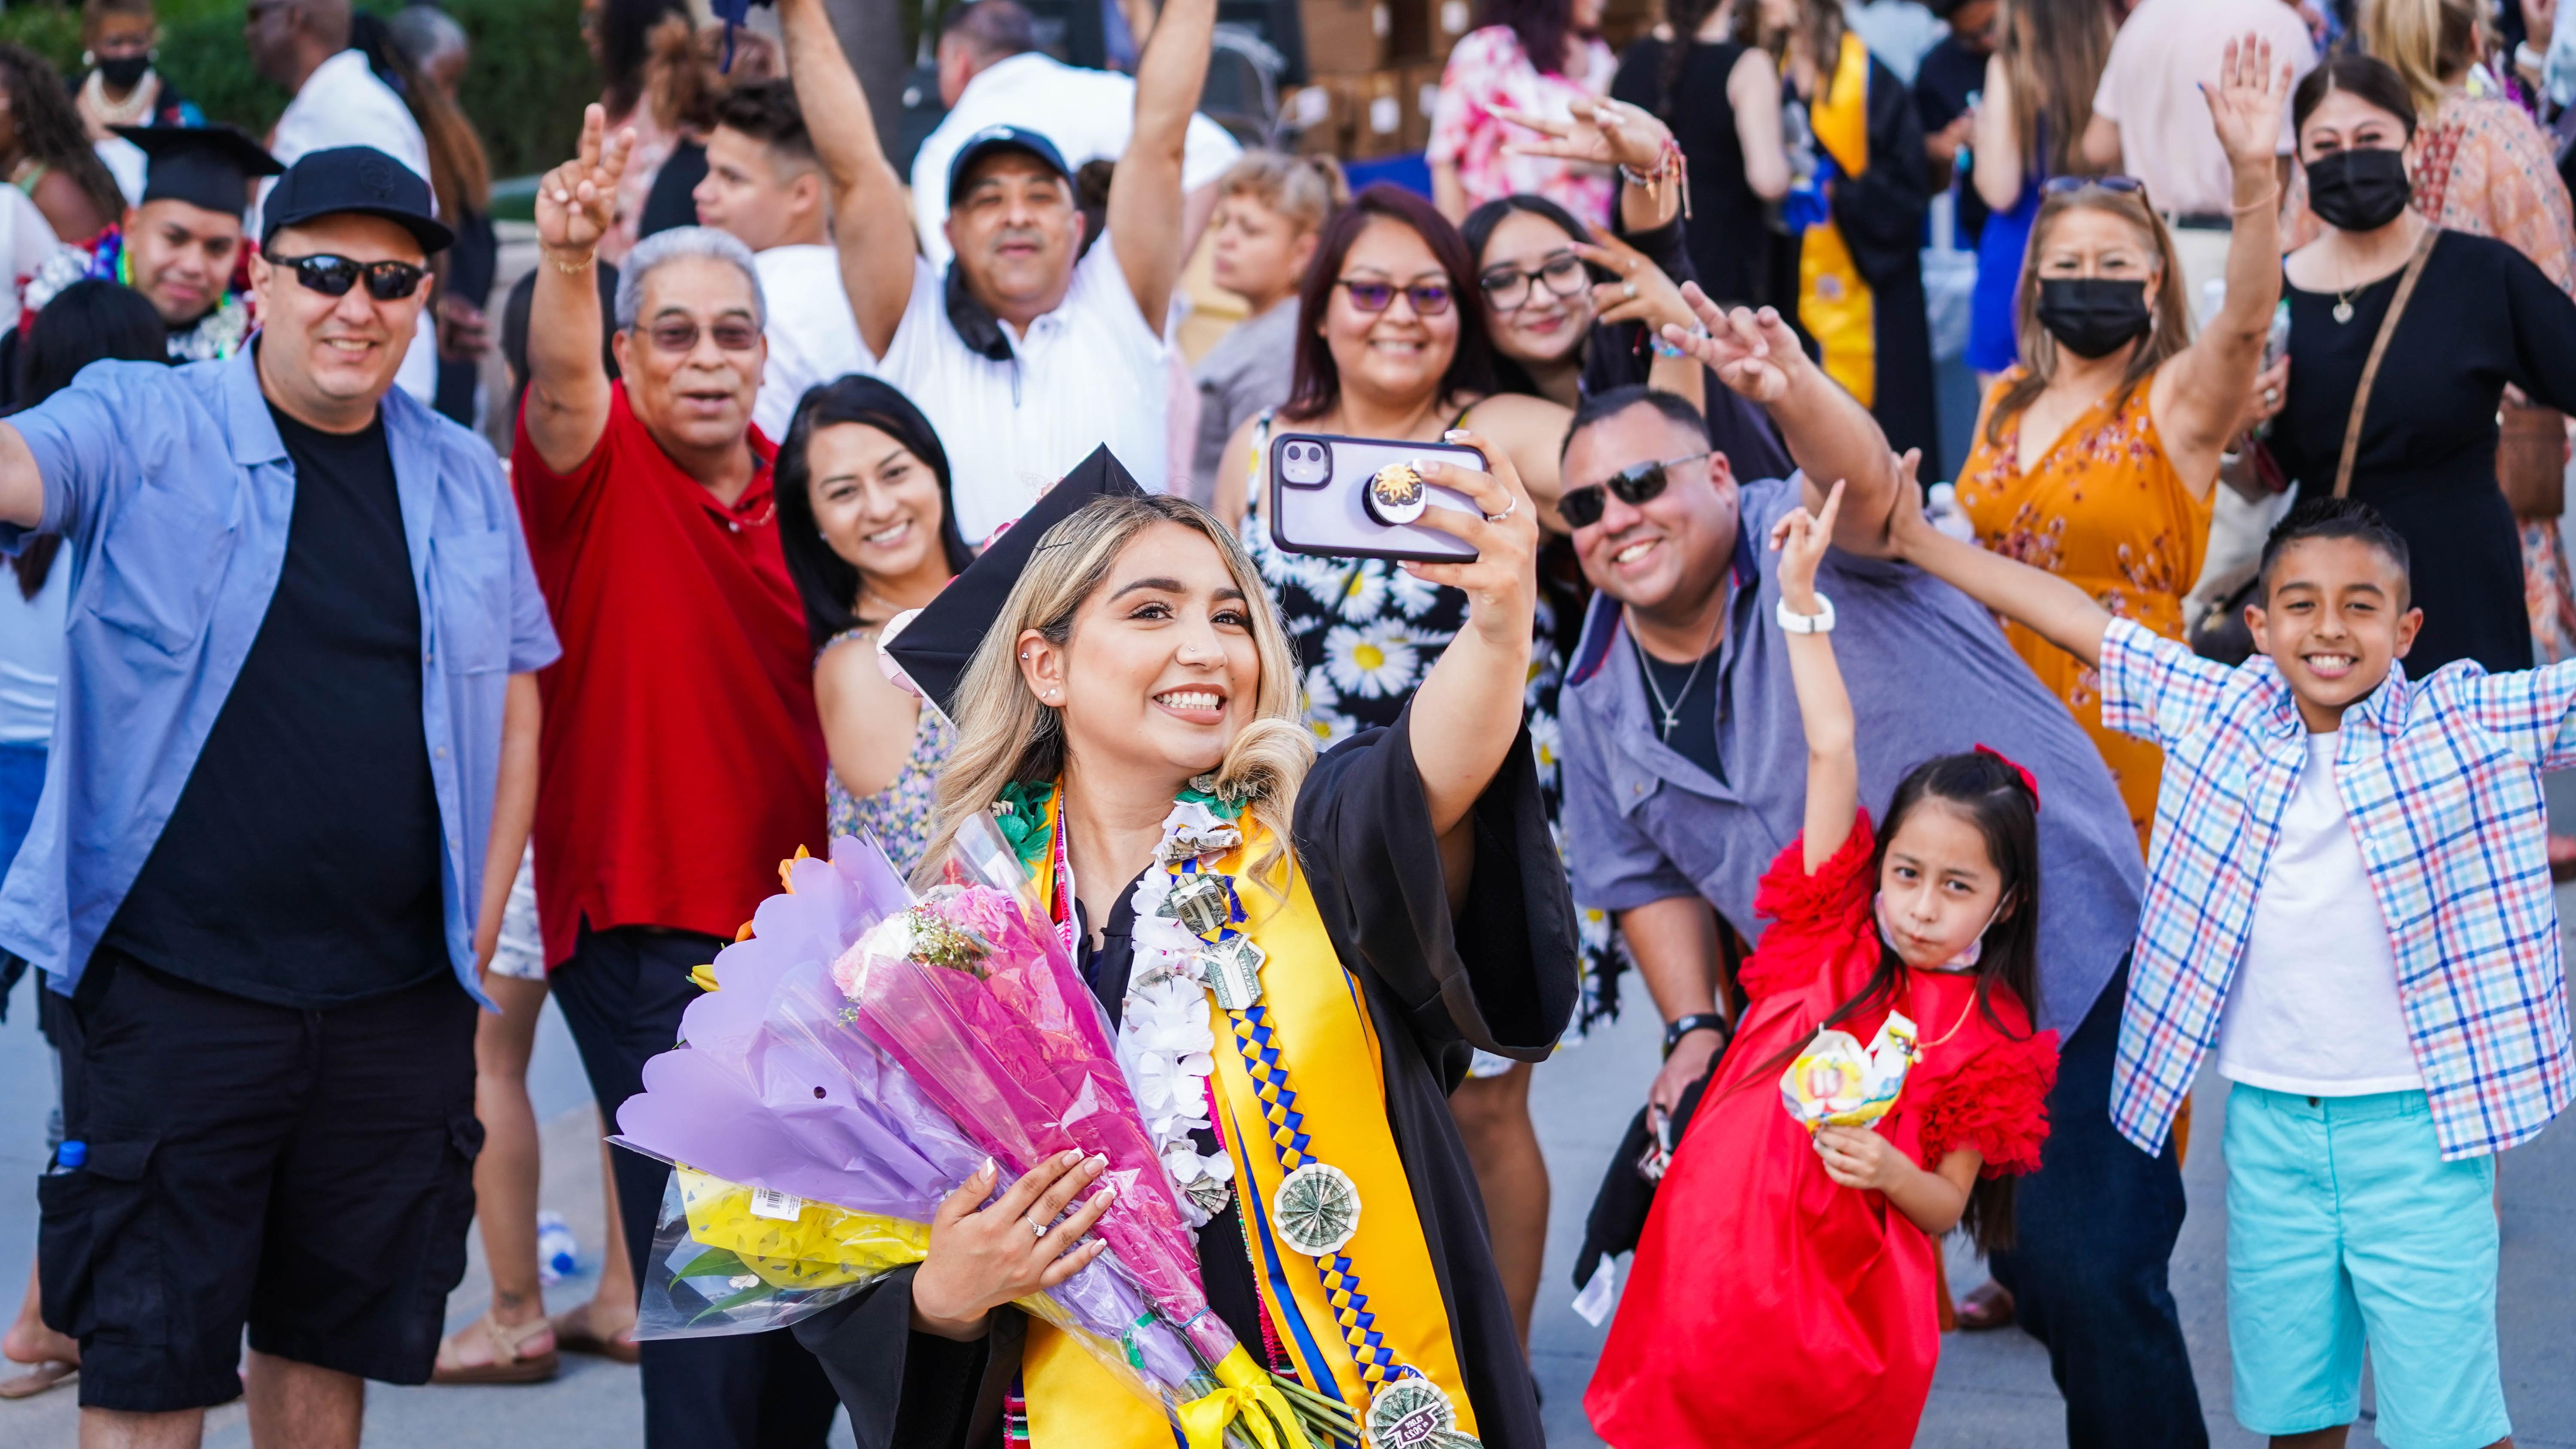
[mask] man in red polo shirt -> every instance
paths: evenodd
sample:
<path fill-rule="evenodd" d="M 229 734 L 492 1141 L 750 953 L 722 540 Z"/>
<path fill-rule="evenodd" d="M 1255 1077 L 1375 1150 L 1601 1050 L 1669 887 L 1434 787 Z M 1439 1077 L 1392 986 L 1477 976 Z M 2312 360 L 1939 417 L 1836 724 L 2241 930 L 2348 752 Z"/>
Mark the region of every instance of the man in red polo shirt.
<path fill-rule="evenodd" d="M 824 848 L 823 753 L 803 614 L 776 536 L 770 443 L 749 421 L 763 373 L 766 311 L 751 252 L 728 234 L 692 226 L 653 235 L 628 255 L 619 283 L 612 346 L 624 380 L 612 383 L 601 366 L 602 310 L 592 271 L 633 135 L 608 136 L 596 105 L 587 113 L 579 157 L 543 178 L 536 207 L 541 248 L 529 332 L 529 380 L 513 455 L 514 481 L 535 567 L 565 649 L 546 673 L 535 850 L 539 914 L 553 993 L 578 1044 L 604 1119 L 640 1089 L 641 1064 L 676 1040 L 693 968 L 708 962 L 776 885 L 776 863 L 800 847 Z M 784 1332 L 642 1345 L 647 1444 L 709 1449 L 756 1444 L 821 1449 L 837 1401 L 815 1362 Z M 627 1247 L 640 1283 L 668 1172 L 660 1162 L 619 1151 L 614 1162 Z"/>

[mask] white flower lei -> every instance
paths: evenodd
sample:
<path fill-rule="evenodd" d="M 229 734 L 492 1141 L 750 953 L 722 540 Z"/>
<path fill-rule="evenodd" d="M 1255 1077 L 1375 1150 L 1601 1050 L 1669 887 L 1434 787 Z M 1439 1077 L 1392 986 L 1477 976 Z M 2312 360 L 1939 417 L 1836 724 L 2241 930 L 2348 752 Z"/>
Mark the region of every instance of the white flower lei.
<path fill-rule="evenodd" d="M 1204 944 L 1164 909 L 1173 888 L 1172 863 L 1233 848 L 1241 838 L 1234 825 L 1196 801 L 1181 801 L 1166 818 L 1154 869 L 1147 872 L 1134 891 L 1134 963 L 1121 1011 L 1116 1049 L 1148 1132 L 1181 1194 L 1180 1206 L 1195 1228 L 1212 1217 L 1188 1193 L 1193 1183 L 1227 1184 L 1233 1179 L 1233 1162 L 1224 1151 L 1201 1155 L 1192 1134 L 1212 1130 L 1209 1083 L 1216 1041 L 1209 1023 L 1207 991 L 1197 957 Z"/>

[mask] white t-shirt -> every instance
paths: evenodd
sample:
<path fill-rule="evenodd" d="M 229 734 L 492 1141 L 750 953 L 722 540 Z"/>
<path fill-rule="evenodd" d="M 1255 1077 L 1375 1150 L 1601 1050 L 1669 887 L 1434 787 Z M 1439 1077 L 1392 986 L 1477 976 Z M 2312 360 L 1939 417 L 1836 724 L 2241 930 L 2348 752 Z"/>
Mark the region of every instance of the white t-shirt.
<path fill-rule="evenodd" d="M 2217 1045 L 2217 1069 L 2230 1080 L 2275 1091 L 2314 1096 L 2348 1096 L 2422 1089 L 2410 1043 L 2387 929 L 2335 780 L 2336 732 L 2308 735 L 2309 757 L 2290 800 L 2260 890 L 2248 944 L 2224 1004 Z"/>
<path fill-rule="evenodd" d="M 57 686 L 65 647 L 66 605 L 73 568 L 70 556 L 58 553 L 34 599 L 23 598 L 14 571 L 0 568 L 0 745 L 48 745 L 55 718 Z"/>
<path fill-rule="evenodd" d="M 268 150 L 282 164 L 290 167 L 307 152 L 354 145 L 371 146 L 395 158 L 427 182 L 431 168 L 425 138 L 402 99 L 374 75 L 363 53 L 352 48 L 333 56 L 315 69 L 278 120 Z M 396 379 L 397 386 L 426 404 L 434 399 L 437 367 L 435 319 L 426 306 Z M 263 179 L 245 233 L 255 238 L 261 234 L 262 209 L 276 179 Z"/>
<path fill-rule="evenodd" d="M 867 353 L 844 289 L 836 248 L 823 244 L 796 244 L 770 248 L 754 255 L 767 311 L 767 363 L 753 413 L 754 422 L 773 443 L 782 439 L 798 402 L 809 388 L 847 374 L 875 372 L 876 360 Z"/>
<path fill-rule="evenodd" d="M 62 246 L 51 227 L 33 201 L 15 186 L 0 187 L 0 265 L 7 266 L 6 286 L 0 286 L 0 331 L 15 327 L 21 314 L 25 282 Z"/>
<path fill-rule="evenodd" d="M 1013 359 L 999 362 L 970 348 L 948 317 L 942 275 L 918 258 L 908 307 L 879 366 L 879 374 L 905 392 L 933 424 L 950 459 L 954 500 L 963 537 L 978 544 L 1023 511 L 1102 442 L 1148 491 L 1163 491 L 1166 483 L 1167 349 L 1142 315 L 1114 254 L 1114 236 L 1103 236 L 1077 266 L 1067 296 L 1057 309 L 1035 320 L 1024 337 L 1011 338 Z"/>
<path fill-rule="evenodd" d="M 2216 85 L 2225 47 L 2251 30 L 2270 43 L 2276 61 L 2291 65 L 2294 83 L 2317 65 L 2313 43 L 2299 12 L 2278 0 L 2144 0 L 2119 29 L 2093 100 L 2093 115 L 2119 125 L 2123 170 L 2145 182 L 2149 204 L 2167 213 L 2227 214 L 2233 206 L 2232 172 L 2216 134 L 2200 84 Z M 2296 135 L 2285 98 L 2278 154 L 2291 155 Z"/>
<path fill-rule="evenodd" d="M 1008 124 L 1040 132 L 1056 145 L 1068 167 L 1076 170 L 1092 160 L 1117 161 L 1127 149 L 1134 121 L 1135 80 L 1115 73 L 1068 66 L 1033 51 L 998 62 L 973 77 L 951 110 L 917 150 L 911 173 L 913 204 L 924 255 L 943 274 L 953 254 L 943 228 L 948 211 L 948 173 L 953 158 L 968 138 L 989 125 Z M 1193 115 L 1186 134 L 1183 185 L 1188 190 L 1214 180 L 1243 153 L 1223 127 L 1204 115 Z"/>

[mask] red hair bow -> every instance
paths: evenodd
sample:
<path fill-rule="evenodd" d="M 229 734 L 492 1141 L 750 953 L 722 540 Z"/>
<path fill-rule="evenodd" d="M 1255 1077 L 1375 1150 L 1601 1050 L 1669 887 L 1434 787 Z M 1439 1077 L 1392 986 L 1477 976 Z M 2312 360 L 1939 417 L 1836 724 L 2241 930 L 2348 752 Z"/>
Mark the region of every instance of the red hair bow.
<path fill-rule="evenodd" d="M 2008 767 L 2016 774 L 2031 797 L 2034 813 L 2038 813 L 2040 806 L 2040 793 L 2034 776 L 2031 771 L 2002 753 L 1981 742 L 1974 747 L 1975 753 L 1989 757 Z"/>

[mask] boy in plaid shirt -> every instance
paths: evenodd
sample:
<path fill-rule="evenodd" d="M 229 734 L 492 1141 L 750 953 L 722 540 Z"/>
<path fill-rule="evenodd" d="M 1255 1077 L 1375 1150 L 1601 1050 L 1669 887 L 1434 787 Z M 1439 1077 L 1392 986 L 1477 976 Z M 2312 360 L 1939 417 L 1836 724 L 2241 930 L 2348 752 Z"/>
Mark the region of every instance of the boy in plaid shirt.
<path fill-rule="evenodd" d="M 2112 1092 L 2114 1121 L 2143 1150 L 2158 1151 L 2205 1051 L 2233 1084 L 2227 1106 L 2229 1314 L 2237 1418 L 2278 1445 L 2340 1446 L 2355 1414 L 2365 1342 L 2377 1373 L 2379 1439 L 2394 1449 L 2470 1449 L 2508 1441 L 2494 1317 L 2497 1252 L 2492 1155 L 2537 1134 L 2569 1099 L 2569 1028 L 2538 774 L 2576 762 L 2576 663 L 2496 675 L 2464 660 L 2412 682 L 2398 663 L 2417 633 L 2405 542 L 2365 503 L 2326 498 L 2297 506 L 2265 543 L 2262 602 L 2246 610 L 2259 654 L 2232 670 L 2112 614 L 2070 582 L 1937 533 L 1910 507 L 1891 523 L 1900 555 L 2098 668 L 2104 723 L 2159 744 L 2166 754 Z"/>

